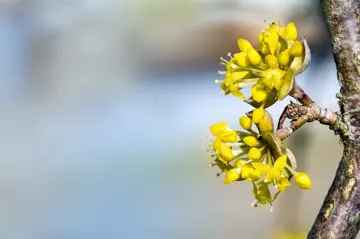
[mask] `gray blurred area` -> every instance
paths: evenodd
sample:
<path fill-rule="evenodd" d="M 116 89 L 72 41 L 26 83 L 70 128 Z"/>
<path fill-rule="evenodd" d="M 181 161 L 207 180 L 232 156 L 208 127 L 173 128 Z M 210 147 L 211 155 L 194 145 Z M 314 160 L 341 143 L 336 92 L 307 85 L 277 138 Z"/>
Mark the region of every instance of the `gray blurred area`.
<path fill-rule="evenodd" d="M 139 238 L 158 239 L 181 238 L 266 239 L 276 230 L 299 229 L 307 230 L 312 224 L 330 185 L 342 153 L 338 138 L 324 126 L 314 123 L 305 126 L 286 143 L 298 156 L 299 168 L 309 173 L 313 181 L 313 190 L 304 192 L 294 187 L 282 195 L 275 204 L 273 214 L 267 209 L 252 208 L 252 187 L 248 184 L 223 185 L 223 179 L 216 177 L 217 169 L 208 168 L 209 157 L 206 152 L 210 125 L 219 121 L 226 121 L 236 129 L 239 116 L 251 109 L 232 96 L 223 96 L 214 81 L 218 77 L 219 57 L 237 51 L 237 38 L 242 37 L 256 41 L 256 36 L 266 25 L 263 21 L 273 22 L 280 18 L 282 23 L 296 21 L 300 35 L 308 40 L 314 57 L 309 68 L 297 78 L 298 83 L 322 106 L 337 110 L 335 95 L 338 90 L 335 68 L 320 7 L 316 1 L 278 0 L 248 1 L 216 0 L 0 0 L 0 157 L 0 237 L 11 239 L 135 239 Z M 269 109 L 277 119 L 289 100 L 285 100 Z"/>

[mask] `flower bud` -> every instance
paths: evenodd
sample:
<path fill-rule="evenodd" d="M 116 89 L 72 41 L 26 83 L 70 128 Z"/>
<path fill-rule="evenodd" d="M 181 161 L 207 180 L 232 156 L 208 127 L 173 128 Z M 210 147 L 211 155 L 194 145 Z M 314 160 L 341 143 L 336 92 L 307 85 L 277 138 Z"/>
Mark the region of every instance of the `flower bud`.
<path fill-rule="evenodd" d="M 300 172 L 295 175 L 295 181 L 298 186 L 303 189 L 311 189 L 312 185 L 311 181 L 309 177 L 306 173 L 302 172 Z"/>
<path fill-rule="evenodd" d="M 296 41 L 291 45 L 290 50 L 290 55 L 295 56 L 301 56 L 303 53 L 303 46 L 301 42 L 297 41 Z"/>
<path fill-rule="evenodd" d="M 251 129 L 252 127 L 252 121 L 249 117 L 245 116 L 241 116 L 243 117 L 240 117 L 239 122 L 242 128 L 246 129 L 247 130 Z"/>
<path fill-rule="evenodd" d="M 259 126 L 261 133 L 267 132 L 271 132 L 273 129 L 272 125 L 270 121 L 264 118 L 265 119 L 263 119 L 259 122 Z"/>
<path fill-rule="evenodd" d="M 255 147 L 258 143 L 257 139 L 253 136 L 246 136 L 243 140 L 244 143 L 251 147 Z"/>
<path fill-rule="evenodd" d="M 241 171 L 240 168 L 233 168 L 235 169 L 230 169 L 226 174 L 226 175 L 224 179 L 224 184 L 228 184 L 233 182 L 239 179 L 241 174 L 240 175 Z"/>
<path fill-rule="evenodd" d="M 253 110 L 252 117 L 252 121 L 255 123 L 259 123 L 265 116 L 265 110 L 262 108 L 257 108 Z"/>
<path fill-rule="evenodd" d="M 290 57 L 289 53 L 289 49 L 288 49 L 284 51 L 279 54 L 278 59 L 278 63 L 283 66 L 285 66 L 289 63 Z"/>
<path fill-rule="evenodd" d="M 273 55 L 268 55 L 265 57 L 265 61 L 268 67 L 272 68 L 276 68 L 278 66 L 278 62 L 276 57 Z"/>
<path fill-rule="evenodd" d="M 262 155 L 261 151 L 257 148 L 253 147 L 249 150 L 248 154 L 248 158 L 251 160 L 255 160 L 256 161 L 260 160 L 260 159 Z"/>
<path fill-rule="evenodd" d="M 295 24 L 292 22 L 291 22 L 286 26 L 287 38 L 289 40 L 296 40 L 297 36 L 297 30 Z"/>
<path fill-rule="evenodd" d="M 250 93 L 252 93 L 253 100 L 254 99 L 256 102 L 260 103 L 266 100 L 266 99 L 268 95 L 266 91 L 264 90 L 258 90 Z"/>
<path fill-rule="evenodd" d="M 258 65 L 261 61 L 261 57 L 257 51 L 251 47 L 247 51 L 247 55 L 252 65 Z"/>

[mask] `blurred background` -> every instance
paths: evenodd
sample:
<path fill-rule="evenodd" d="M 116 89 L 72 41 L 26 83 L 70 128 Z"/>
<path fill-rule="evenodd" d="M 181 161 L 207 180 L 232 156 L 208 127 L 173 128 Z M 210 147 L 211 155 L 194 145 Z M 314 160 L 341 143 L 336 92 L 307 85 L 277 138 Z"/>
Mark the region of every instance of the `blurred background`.
<path fill-rule="evenodd" d="M 0 237 L 10 239 L 133 239 L 141 238 L 158 239 L 218 238 L 227 239 L 266 239 L 277 230 L 306 230 L 311 227 L 332 180 L 342 153 L 338 138 L 324 126 L 317 123 L 306 125 L 285 143 L 296 154 L 300 169 L 308 172 L 313 181 L 313 190 L 301 191 L 295 187 L 291 188 L 276 201 L 273 211 L 249 207 L 253 200 L 251 186 L 244 184 L 223 185 L 223 179 L 216 177 L 217 169 L 208 167 L 209 158 L 206 152 L 210 125 L 219 121 L 226 121 L 235 128 L 239 117 L 250 108 L 233 97 L 221 95 L 219 87 L 213 83 L 218 77 L 219 57 L 237 51 L 237 37 L 255 40 L 258 33 L 267 26 L 264 20 L 270 22 L 280 20 L 284 24 L 295 20 L 300 36 L 306 37 L 310 45 L 313 59 L 308 69 L 296 79 L 313 99 L 322 106 L 338 110 L 335 94 L 338 90 L 335 68 L 319 1 L 307 0 L 37 0 L 2 0 L 0 4 L 0 161 Z M 276 119 L 288 102 L 288 98 L 270 109 Z"/>

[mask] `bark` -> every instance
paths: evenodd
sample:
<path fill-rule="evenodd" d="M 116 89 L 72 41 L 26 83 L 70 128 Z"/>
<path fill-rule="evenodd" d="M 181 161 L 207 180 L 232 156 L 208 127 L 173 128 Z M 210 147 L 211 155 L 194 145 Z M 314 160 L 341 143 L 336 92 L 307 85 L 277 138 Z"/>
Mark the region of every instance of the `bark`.
<path fill-rule="evenodd" d="M 330 188 L 318 215 L 307 238 L 346 239 L 355 238 L 360 228 L 360 33 L 360 0 L 322 0 L 321 2 L 323 7 L 333 50 L 334 57 L 338 73 L 338 80 L 341 87 L 340 92 L 338 95 L 341 112 L 340 118 L 342 122 L 348 128 L 337 130 L 344 146 L 344 152 L 333 182 Z"/>

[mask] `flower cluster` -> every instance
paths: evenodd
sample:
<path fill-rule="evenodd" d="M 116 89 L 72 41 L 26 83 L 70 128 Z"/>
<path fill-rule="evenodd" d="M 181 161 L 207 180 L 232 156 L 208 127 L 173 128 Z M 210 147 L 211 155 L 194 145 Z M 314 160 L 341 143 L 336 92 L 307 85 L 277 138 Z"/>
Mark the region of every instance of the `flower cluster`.
<path fill-rule="evenodd" d="M 291 22 L 287 26 L 283 27 L 279 24 L 271 23 L 268 28 L 258 35 L 258 49 L 255 49 L 249 41 L 245 39 L 238 39 L 238 45 L 241 52 L 229 55 L 230 59 L 221 58 L 221 64 L 225 65 L 225 70 L 218 73 L 224 76 L 224 80 L 215 80 L 219 84 L 225 95 L 231 94 L 243 100 L 257 108 L 261 106 L 265 108 L 273 104 L 278 100 L 282 100 L 290 93 L 294 86 L 294 77 L 302 72 L 307 66 L 311 57 L 310 51 L 305 39 L 301 41 L 297 40 L 297 30 L 295 24 Z M 250 97 L 246 97 L 241 90 L 248 86 L 252 86 Z"/>
<path fill-rule="evenodd" d="M 224 183 L 228 184 L 238 181 L 249 181 L 253 186 L 253 194 L 255 199 L 254 206 L 261 204 L 267 205 L 272 203 L 280 193 L 285 191 L 291 185 L 290 181 L 293 177 L 296 184 L 303 189 L 311 189 L 311 180 L 305 172 L 296 172 L 296 160 L 293 154 L 275 134 L 272 117 L 265 109 L 276 102 L 285 98 L 291 91 L 296 83 L 294 77 L 303 71 L 307 66 L 310 60 L 310 51 L 305 40 L 297 41 L 297 30 L 293 22 L 284 27 L 273 23 L 258 36 L 258 49 L 254 48 L 249 41 L 242 39 L 238 40 L 240 52 L 230 56 L 229 60 L 222 59 L 226 71 L 219 73 L 224 75 L 224 80 L 218 82 L 225 94 L 231 94 L 242 99 L 255 108 L 244 116 L 240 117 L 239 122 L 243 130 L 233 130 L 224 122 L 217 123 L 209 128 L 213 136 L 213 144 L 208 147 L 213 161 L 210 165 L 220 167 L 221 173 L 225 174 Z M 246 97 L 241 90 L 248 86 L 252 86 L 250 97 Z"/>
<path fill-rule="evenodd" d="M 284 144 L 274 135 L 273 126 L 273 122 L 270 114 L 261 107 L 250 112 L 245 116 L 240 117 L 239 122 L 244 131 L 237 131 L 232 129 L 224 122 L 217 123 L 211 126 L 210 130 L 214 137 L 213 144 L 208 147 L 213 161 L 210 166 L 218 166 L 225 174 L 224 183 L 227 184 L 237 181 L 242 181 L 246 180 L 251 182 L 253 186 L 253 192 L 255 199 L 254 206 L 261 204 L 272 204 L 280 192 L 284 192 L 290 185 L 290 181 L 291 177 L 295 176 L 295 183 L 302 189 L 311 189 L 311 181 L 307 174 L 300 172 L 296 172 L 296 162 L 294 157 L 290 150 L 285 148 Z M 277 192 L 273 197 L 268 186 L 273 185 Z M 254 124 L 258 130 L 252 129 Z"/>

